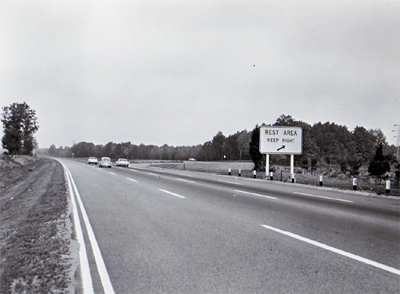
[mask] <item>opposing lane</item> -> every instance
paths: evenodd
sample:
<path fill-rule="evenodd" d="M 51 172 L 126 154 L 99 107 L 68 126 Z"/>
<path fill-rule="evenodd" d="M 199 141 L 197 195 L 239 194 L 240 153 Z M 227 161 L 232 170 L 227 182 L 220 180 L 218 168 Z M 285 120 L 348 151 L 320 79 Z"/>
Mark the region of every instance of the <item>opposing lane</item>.
<path fill-rule="evenodd" d="M 333 289 L 343 277 L 358 277 L 341 285 L 338 289 L 354 292 L 367 292 L 373 289 L 396 289 L 399 280 L 394 275 L 306 245 L 262 228 L 262 224 L 269 225 L 317 240 L 398 268 L 398 226 L 393 225 L 394 221 L 371 216 L 361 216 L 348 211 L 341 212 L 343 205 L 332 200 L 303 198 L 282 192 L 283 187 L 278 187 L 279 193 L 249 186 L 244 180 L 239 181 L 244 185 L 231 184 L 235 180 L 218 177 L 212 181 L 208 176 L 201 177 L 197 175 L 186 177 L 182 173 L 174 178 L 168 173 L 160 173 L 156 171 L 124 169 L 103 170 L 68 161 L 68 166 L 76 181 L 95 231 L 116 292 L 124 293 L 128 291 L 137 292 L 229 292 L 253 292 L 271 289 L 276 292 L 291 292 Z M 279 199 L 264 198 L 238 192 L 244 189 L 270 195 Z M 187 197 L 181 198 L 165 193 L 159 189 Z M 381 233 L 381 238 L 375 235 Z"/>

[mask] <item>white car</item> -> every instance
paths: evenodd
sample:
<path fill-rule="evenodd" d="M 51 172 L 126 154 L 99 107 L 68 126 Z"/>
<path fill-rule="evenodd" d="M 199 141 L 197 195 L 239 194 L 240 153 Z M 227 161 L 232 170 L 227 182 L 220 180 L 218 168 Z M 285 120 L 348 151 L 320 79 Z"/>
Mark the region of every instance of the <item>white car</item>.
<path fill-rule="evenodd" d="M 88 160 L 88 164 L 97 164 L 98 162 L 98 161 L 97 157 L 90 157 Z"/>
<path fill-rule="evenodd" d="M 106 167 L 111 168 L 112 166 L 112 162 L 110 158 L 108 157 L 102 157 L 100 162 L 99 163 L 99 167 Z"/>
<path fill-rule="evenodd" d="M 116 166 L 120 166 L 129 167 L 129 163 L 130 164 L 128 160 L 124 158 L 119 158 L 116 163 Z"/>

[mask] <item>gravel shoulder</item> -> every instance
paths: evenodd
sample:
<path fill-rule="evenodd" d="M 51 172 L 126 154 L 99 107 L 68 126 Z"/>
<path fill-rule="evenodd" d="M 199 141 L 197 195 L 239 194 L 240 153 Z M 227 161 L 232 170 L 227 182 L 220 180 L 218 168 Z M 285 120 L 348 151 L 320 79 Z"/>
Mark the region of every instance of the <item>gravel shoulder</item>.
<path fill-rule="evenodd" d="M 72 239 L 73 231 L 72 226 L 70 201 L 68 197 L 63 168 L 59 162 L 48 158 L 36 158 L 24 156 L 13 158 L 2 155 L 0 159 L 0 293 L 76 293 L 76 286 L 75 277 L 78 267 L 78 244 Z"/>

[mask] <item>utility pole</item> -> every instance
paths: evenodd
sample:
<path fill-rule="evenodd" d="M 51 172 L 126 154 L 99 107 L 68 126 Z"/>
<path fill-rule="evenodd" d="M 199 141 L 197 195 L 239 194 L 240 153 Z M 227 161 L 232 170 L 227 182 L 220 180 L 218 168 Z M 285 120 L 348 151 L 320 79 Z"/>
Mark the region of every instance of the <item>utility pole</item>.
<path fill-rule="evenodd" d="M 399 158 L 399 154 L 400 138 L 400 124 L 395 124 L 394 127 L 397 127 L 397 136 L 395 136 L 393 137 L 397 137 L 396 145 L 397 149 L 396 155 L 398 160 Z M 396 132 L 396 130 L 391 131 L 394 132 Z"/>
<path fill-rule="evenodd" d="M 399 178 L 399 154 L 400 136 L 400 124 L 395 124 L 394 127 L 397 127 L 397 136 L 393 136 L 396 137 L 397 137 L 396 144 L 397 149 L 396 152 L 396 156 L 398 161 L 397 164 L 396 178 L 397 186 L 399 186 L 400 179 Z M 395 130 L 391 131 L 394 132 L 395 132 Z"/>

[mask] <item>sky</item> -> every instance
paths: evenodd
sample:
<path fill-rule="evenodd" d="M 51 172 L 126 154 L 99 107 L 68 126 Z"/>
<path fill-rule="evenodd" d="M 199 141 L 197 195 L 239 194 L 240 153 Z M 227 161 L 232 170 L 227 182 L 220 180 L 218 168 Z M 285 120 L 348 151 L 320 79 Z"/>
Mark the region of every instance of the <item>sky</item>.
<path fill-rule="evenodd" d="M 221 130 L 226 137 L 245 129 L 251 132 L 257 124 L 272 124 L 284 113 L 309 124 L 331 122 L 348 127 L 351 132 L 357 125 L 369 129 L 381 129 L 390 144 L 396 144 L 397 127 L 400 123 L 400 12 L 398 0 L 324 0 L 293 1 L 247 0 L 146 0 L 80 1 L 70 0 L 30 1 L 0 0 L 0 107 L 25 102 L 36 112 L 40 128 L 35 135 L 40 148 L 67 146 L 84 141 L 99 144 L 128 142 L 148 145 L 193 146 L 210 141 Z"/>

